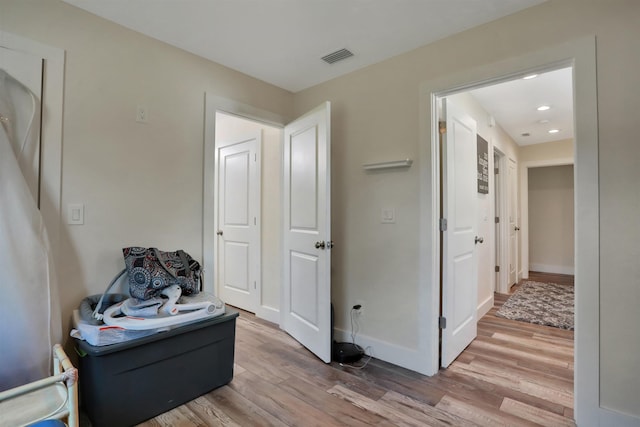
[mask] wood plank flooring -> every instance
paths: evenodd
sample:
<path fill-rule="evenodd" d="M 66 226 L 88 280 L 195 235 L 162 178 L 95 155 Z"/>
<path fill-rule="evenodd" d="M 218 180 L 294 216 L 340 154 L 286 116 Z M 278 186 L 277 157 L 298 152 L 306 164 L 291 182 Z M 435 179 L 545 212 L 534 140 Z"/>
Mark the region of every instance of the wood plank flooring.
<path fill-rule="evenodd" d="M 478 336 L 449 368 L 430 378 L 373 358 L 363 370 L 343 367 L 336 363 L 324 364 L 276 326 L 243 311 L 237 321 L 236 364 L 233 382 L 140 425 L 145 427 L 160 426 L 426 426 L 573 426 L 573 332 L 495 317 L 495 311 L 509 296 L 495 294 L 495 307 L 478 322 Z M 531 273 L 530 280 L 561 282 L 572 285 L 572 276 L 554 277 Z"/>

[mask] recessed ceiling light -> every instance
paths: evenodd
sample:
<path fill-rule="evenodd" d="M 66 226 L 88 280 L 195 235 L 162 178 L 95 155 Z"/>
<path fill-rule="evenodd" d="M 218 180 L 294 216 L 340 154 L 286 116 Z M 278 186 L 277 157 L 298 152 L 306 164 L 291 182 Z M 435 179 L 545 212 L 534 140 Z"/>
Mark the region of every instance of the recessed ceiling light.
<path fill-rule="evenodd" d="M 530 74 L 532 75 L 528 75 L 522 78 L 525 80 L 527 80 L 535 78 L 539 75 L 535 74 Z"/>
<path fill-rule="evenodd" d="M 542 105 L 537 108 L 538 111 L 545 111 L 550 109 L 551 107 L 547 105 Z"/>
<path fill-rule="evenodd" d="M 538 123 L 542 124 L 546 124 L 550 122 L 549 121 L 548 119 L 541 119 L 543 120 L 539 120 Z"/>
<path fill-rule="evenodd" d="M 548 131 L 548 133 L 553 134 L 557 133 L 561 130 L 557 129 L 552 129 Z"/>

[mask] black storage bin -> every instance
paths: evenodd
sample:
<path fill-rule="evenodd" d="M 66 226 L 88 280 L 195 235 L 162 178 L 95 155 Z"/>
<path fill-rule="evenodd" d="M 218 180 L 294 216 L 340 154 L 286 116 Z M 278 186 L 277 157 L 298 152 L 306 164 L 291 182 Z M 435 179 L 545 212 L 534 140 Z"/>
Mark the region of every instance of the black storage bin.
<path fill-rule="evenodd" d="M 94 427 L 106 426 L 110 427 L 134 425 L 181 405 L 231 381 L 233 375 L 236 311 L 227 307 L 224 315 L 142 338 L 108 346 L 94 347 L 83 341 L 78 341 L 78 348 L 87 354 L 79 358 L 80 392 L 81 402 Z"/>

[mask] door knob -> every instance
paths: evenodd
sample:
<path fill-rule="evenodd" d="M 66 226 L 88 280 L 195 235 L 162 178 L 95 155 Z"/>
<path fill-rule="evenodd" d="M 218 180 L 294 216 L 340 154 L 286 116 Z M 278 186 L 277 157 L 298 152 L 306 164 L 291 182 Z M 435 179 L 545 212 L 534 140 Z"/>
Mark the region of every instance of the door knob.
<path fill-rule="evenodd" d="M 475 239 L 475 244 L 482 243 L 483 243 L 484 240 L 483 237 L 480 237 L 476 236 Z"/>
<path fill-rule="evenodd" d="M 316 242 L 315 244 L 315 248 L 318 249 L 325 249 L 325 242 L 323 241 L 319 241 L 321 242 Z"/>
<path fill-rule="evenodd" d="M 223 231 L 222 230 L 218 230 L 216 234 L 219 236 L 222 236 L 223 235 Z"/>
<path fill-rule="evenodd" d="M 514 230 L 516 231 L 520 231 L 520 227 L 516 226 L 515 226 Z"/>

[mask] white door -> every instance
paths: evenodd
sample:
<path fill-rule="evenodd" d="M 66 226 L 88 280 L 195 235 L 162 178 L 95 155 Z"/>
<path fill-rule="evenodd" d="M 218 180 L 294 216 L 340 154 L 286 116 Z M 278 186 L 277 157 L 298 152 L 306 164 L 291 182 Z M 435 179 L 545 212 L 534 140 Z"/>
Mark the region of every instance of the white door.
<path fill-rule="evenodd" d="M 477 292 L 478 285 L 476 244 L 477 216 L 477 151 L 476 122 L 445 99 L 443 99 L 443 113 L 446 120 L 443 149 L 443 184 L 442 199 L 443 215 L 447 222 L 447 229 L 443 232 L 442 303 L 443 316 L 446 320 L 446 325 L 442 331 L 442 344 L 441 365 L 446 368 L 469 344 L 477 335 Z"/>
<path fill-rule="evenodd" d="M 220 148 L 218 156 L 218 223 L 217 234 L 218 278 L 220 298 L 230 305 L 255 313 L 259 303 L 260 252 L 260 223 L 259 219 L 260 205 L 260 156 L 261 132 L 256 132 L 254 136 Z"/>
<path fill-rule="evenodd" d="M 14 148 L 22 171 L 33 196 L 39 206 L 40 156 L 40 119 L 41 115 L 43 59 L 39 57 L 18 51 L 0 47 L 0 69 L 29 89 L 36 99 L 22 96 L 18 97 L 13 93 L 8 93 L 4 95 L 10 97 L 15 108 L 27 111 L 36 111 L 34 116 L 19 114 L 14 115 L 5 111 L 4 116 L 10 116 L 4 124 L 15 134 L 12 140 L 17 144 Z M 11 92 L 11 85 L 5 85 L 5 91 Z M 28 135 L 24 133 L 24 129 L 32 129 Z M 27 122 L 33 120 L 32 124 Z"/>
<path fill-rule="evenodd" d="M 284 247 L 283 292 L 281 319 L 283 329 L 327 364 L 331 359 L 330 278 L 331 261 L 330 170 L 330 103 L 327 102 L 285 127 L 284 138 L 284 183 L 283 202 L 284 232 L 283 243 Z"/>
<path fill-rule="evenodd" d="M 509 254 L 508 258 L 509 268 L 508 273 L 509 281 L 508 283 L 509 287 L 517 283 L 517 232 L 519 229 L 517 225 L 517 172 L 517 167 L 516 163 L 513 159 L 509 159 L 507 171 L 508 199 L 508 213 L 509 235 Z"/>

